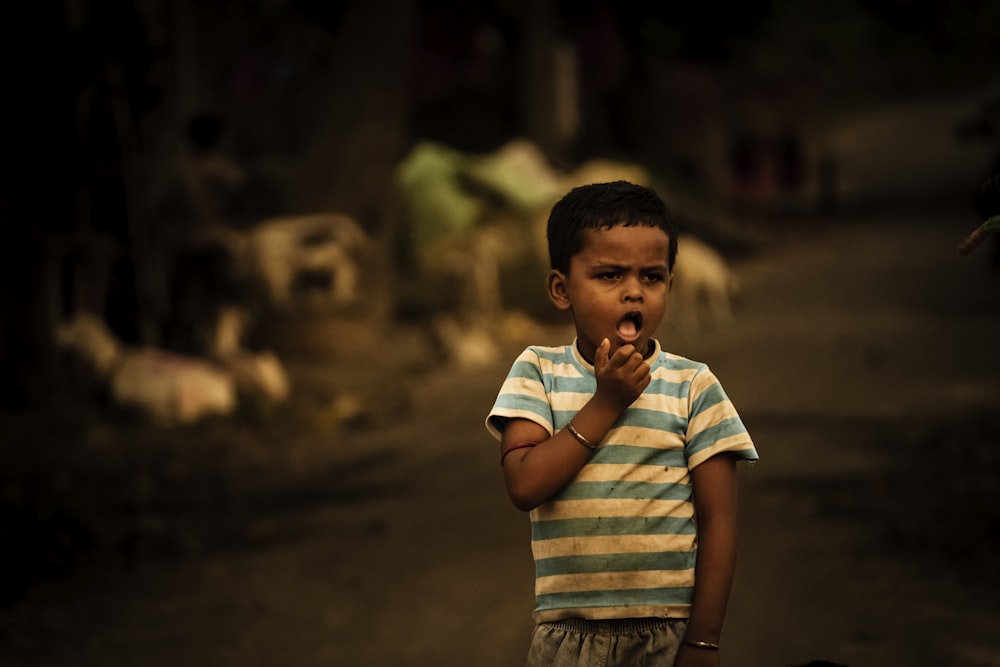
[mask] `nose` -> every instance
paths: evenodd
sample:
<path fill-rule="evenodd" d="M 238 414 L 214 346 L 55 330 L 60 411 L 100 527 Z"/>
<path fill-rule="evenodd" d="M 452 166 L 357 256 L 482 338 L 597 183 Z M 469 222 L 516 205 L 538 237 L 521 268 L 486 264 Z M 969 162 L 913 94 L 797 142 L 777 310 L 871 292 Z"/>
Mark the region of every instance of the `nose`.
<path fill-rule="evenodd" d="M 622 298 L 624 302 L 643 302 L 643 291 L 641 282 L 638 278 L 630 277 L 623 282 Z"/>

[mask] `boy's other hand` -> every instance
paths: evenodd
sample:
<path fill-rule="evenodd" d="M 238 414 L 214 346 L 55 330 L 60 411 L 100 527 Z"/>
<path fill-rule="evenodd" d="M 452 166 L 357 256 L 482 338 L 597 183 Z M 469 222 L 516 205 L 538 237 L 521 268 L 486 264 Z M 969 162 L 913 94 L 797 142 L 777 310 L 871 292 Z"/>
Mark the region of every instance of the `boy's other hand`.
<path fill-rule="evenodd" d="M 632 344 L 624 345 L 611 354 L 611 344 L 608 338 L 604 338 L 595 353 L 595 371 L 597 386 L 595 397 L 620 410 L 624 410 L 638 398 L 651 381 L 651 368 Z"/>

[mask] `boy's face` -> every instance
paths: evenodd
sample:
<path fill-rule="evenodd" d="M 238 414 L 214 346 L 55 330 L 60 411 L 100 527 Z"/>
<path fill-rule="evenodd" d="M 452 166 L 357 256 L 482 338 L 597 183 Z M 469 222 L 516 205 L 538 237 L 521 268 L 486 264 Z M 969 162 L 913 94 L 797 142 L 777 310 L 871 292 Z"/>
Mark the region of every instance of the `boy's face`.
<path fill-rule="evenodd" d="M 549 296 L 557 308 L 571 311 L 574 319 L 580 352 L 590 363 L 594 362 L 595 351 L 605 337 L 611 341 L 611 355 L 623 345 L 630 344 L 645 356 L 649 351 L 650 340 L 664 316 L 671 280 L 667 265 L 670 238 L 663 230 L 653 227 L 617 225 L 611 228 L 587 231 L 583 251 L 572 257 L 568 275 L 553 269 L 548 276 Z"/>

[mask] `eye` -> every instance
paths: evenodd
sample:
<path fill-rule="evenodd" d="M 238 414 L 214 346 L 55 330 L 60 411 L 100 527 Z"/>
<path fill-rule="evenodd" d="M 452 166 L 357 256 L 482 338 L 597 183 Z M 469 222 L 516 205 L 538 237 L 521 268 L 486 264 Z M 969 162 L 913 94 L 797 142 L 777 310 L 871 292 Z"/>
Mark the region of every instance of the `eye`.
<path fill-rule="evenodd" d="M 604 271 L 597 274 L 597 278 L 606 281 L 610 281 L 617 280 L 622 274 L 618 271 L 612 271 Z"/>
<path fill-rule="evenodd" d="M 655 283 L 664 282 L 665 278 L 664 274 L 659 272 L 645 274 L 644 279 L 648 282 Z"/>

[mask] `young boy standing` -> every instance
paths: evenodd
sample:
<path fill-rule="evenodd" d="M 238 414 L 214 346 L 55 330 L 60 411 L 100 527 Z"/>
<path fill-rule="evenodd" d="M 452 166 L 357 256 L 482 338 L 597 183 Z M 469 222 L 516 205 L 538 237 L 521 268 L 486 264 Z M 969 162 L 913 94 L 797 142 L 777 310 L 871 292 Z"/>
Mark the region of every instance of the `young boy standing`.
<path fill-rule="evenodd" d="M 552 208 L 547 229 L 551 269 L 546 284 L 553 305 L 572 314 L 576 335 L 572 344 L 559 347 L 528 346 L 514 362 L 485 424 L 501 442 L 501 459 L 508 493 L 515 506 L 530 513 L 536 584 L 535 625 L 527 662 L 528 667 L 583 665 L 720 665 L 719 643 L 736 561 L 736 460 L 757 460 L 757 452 L 739 416 L 708 366 L 663 351 L 653 335 L 665 313 L 677 250 L 678 229 L 658 195 L 648 188 L 621 181 L 575 187 Z"/>

